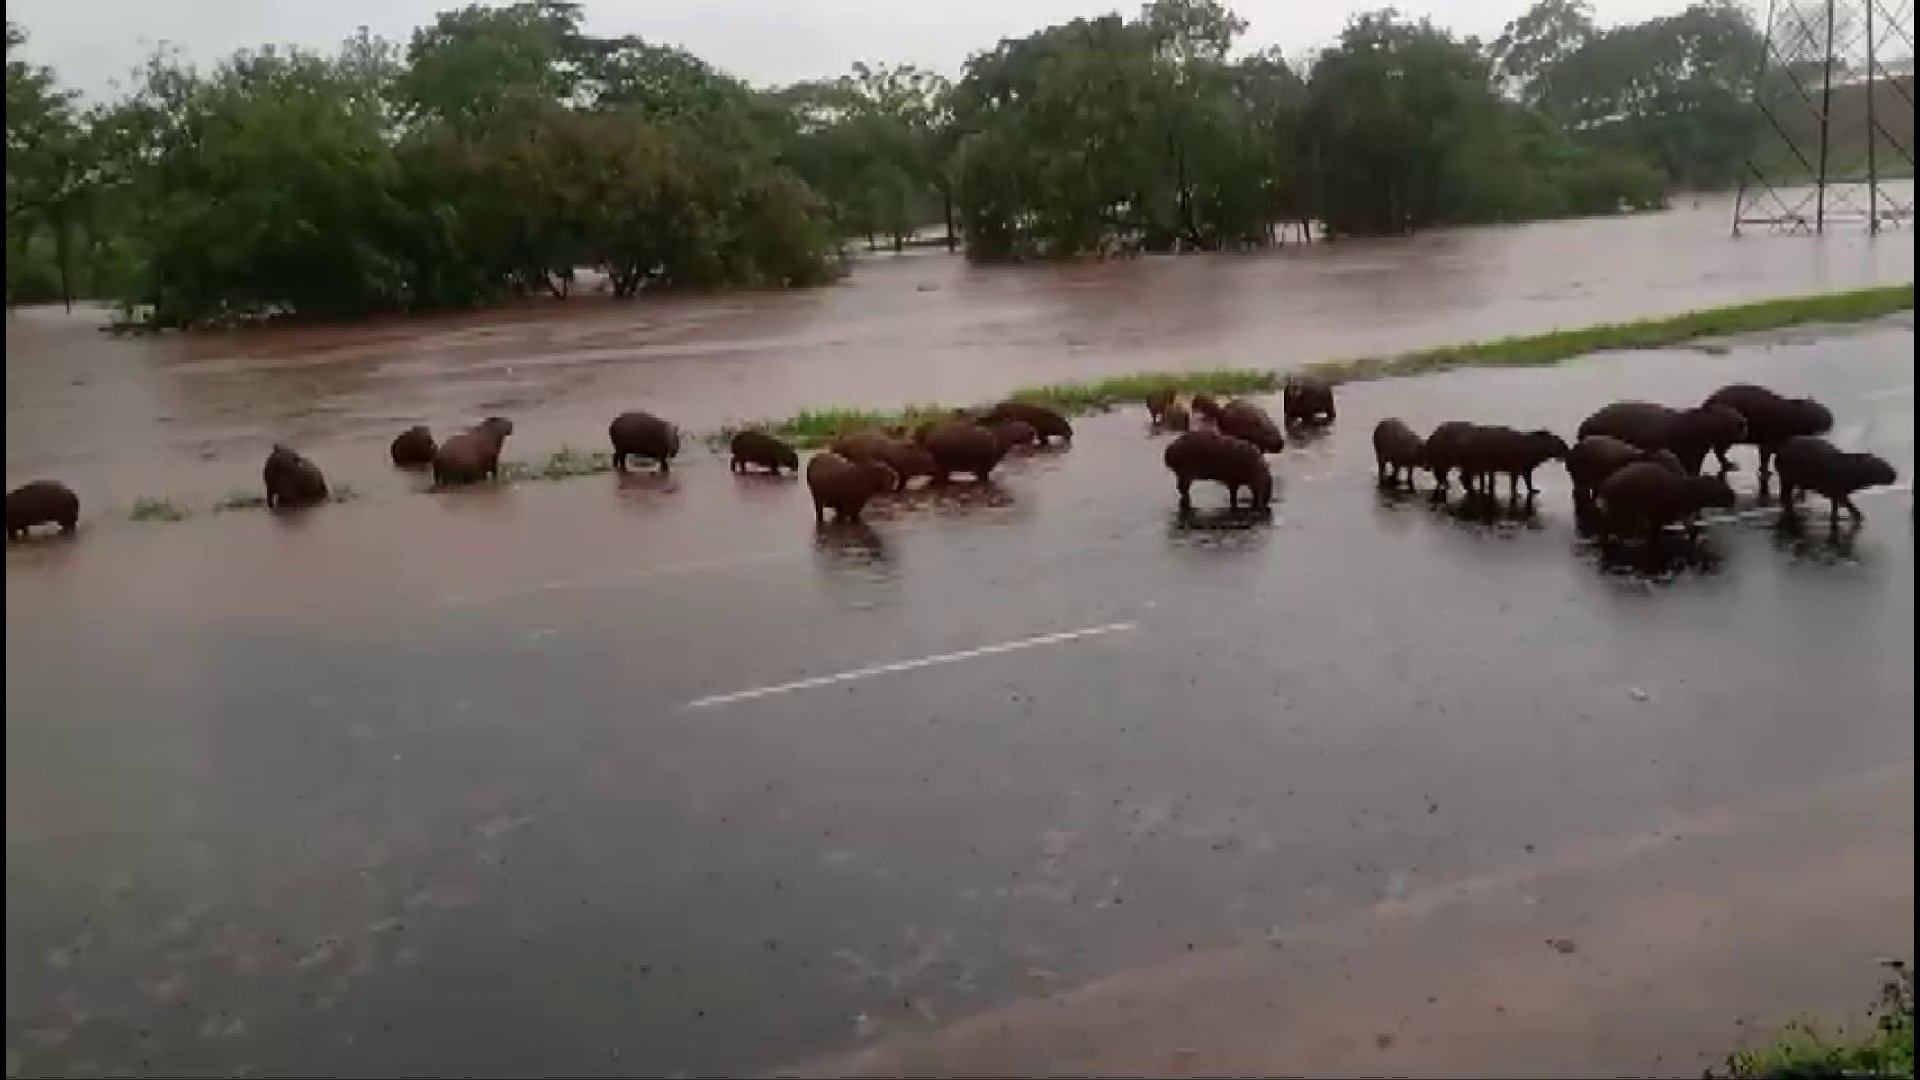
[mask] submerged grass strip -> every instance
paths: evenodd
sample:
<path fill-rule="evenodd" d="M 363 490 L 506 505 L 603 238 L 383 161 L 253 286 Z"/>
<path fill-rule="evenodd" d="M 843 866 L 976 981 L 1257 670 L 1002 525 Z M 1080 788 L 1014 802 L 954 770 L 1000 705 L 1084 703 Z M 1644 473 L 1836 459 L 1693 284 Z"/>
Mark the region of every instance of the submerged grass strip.
<path fill-rule="evenodd" d="M 1597 352 L 1670 347 L 1707 338 L 1766 331 L 1807 324 L 1859 322 L 1914 308 L 1914 283 L 1768 300 L 1675 315 L 1408 352 L 1397 355 L 1322 362 L 1306 366 L 1303 373 L 1338 383 L 1417 375 L 1466 367 L 1543 366 Z M 1165 388 L 1184 394 L 1257 394 L 1279 390 L 1285 373 L 1257 369 L 1147 373 L 1013 390 L 1011 399 L 1047 405 L 1073 416 L 1143 401 L 1150 390 Z M 710 445 L 723 446 L 736 431 L 749 427 L 767 431 L 804 450 L 824 446 L 841 432 L 913 424 L 952 412 L 950 405 L 918 404 L 893 412 L 858 409 L 807 410 L 781 420 L 726 427 L 706 437 Z"/>

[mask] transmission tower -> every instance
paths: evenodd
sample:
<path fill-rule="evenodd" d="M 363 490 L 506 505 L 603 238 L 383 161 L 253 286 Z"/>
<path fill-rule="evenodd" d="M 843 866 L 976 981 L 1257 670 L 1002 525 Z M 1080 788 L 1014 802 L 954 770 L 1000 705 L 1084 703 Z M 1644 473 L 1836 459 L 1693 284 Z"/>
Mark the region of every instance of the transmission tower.
<path fill-rule="evenodd" d="M 1763 119 L 1761 139 L 1748 157 L 1734 206 L 1733 233 L 1755 226 L 1782 232 L 1823 234 L 1830 225 L 1864 225 L 1870 234 L 1911 225 L 1914 215 L 1914 0 L 1768 0 L 1765 49 L 1754 90 L 1754 102 Z"/>

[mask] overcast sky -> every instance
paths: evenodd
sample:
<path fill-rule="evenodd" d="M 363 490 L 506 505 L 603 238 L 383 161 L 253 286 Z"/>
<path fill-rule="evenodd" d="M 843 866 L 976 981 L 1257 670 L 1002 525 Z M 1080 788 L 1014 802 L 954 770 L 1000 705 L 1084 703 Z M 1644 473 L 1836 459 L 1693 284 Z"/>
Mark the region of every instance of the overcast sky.
<path fill-rule="evenodd" d="M 630 33 L 682 47 L 758 85 L 840 73 L 856 60 L 910 62 L 954 74 L 970 52 L 1072 17 L 1138 9 L 1138 0 L 1116 5 L 1090 0 L 587 0 L 584 6 L 589 31 L 610 36 Z M 26 26 L 33 58 L 56 67 L 67 84 L 93 93 L 105 92 L 162 41 L 177 45 L 196 61 L 214 60 L 241 47 L 273 42 L 329 47 L 362 26 L 403 43 L 412 29 L 461 0 L 6 0 L 7 17 Z M 1239 0 L 1231 5 L 1250 22 L 1247 44 L 1278 45 L 1293 57 L 1332 40 L 1351 12 L 1381 6 L 1365 0 Z M 1493 37 L 1530 0 L 1429 0 L 1398 5 L 1407 15 L 1426 16 L 1463 34 Z M 1634 21 L 1684 8 L 1686 0 L 1594 0 L 1601 23 Z"/>

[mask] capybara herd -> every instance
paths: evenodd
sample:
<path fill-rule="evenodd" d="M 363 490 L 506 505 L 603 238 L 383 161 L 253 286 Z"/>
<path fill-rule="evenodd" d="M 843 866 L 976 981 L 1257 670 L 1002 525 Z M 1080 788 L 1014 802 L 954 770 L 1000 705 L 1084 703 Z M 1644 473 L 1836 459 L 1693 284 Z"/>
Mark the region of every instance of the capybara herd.
<path fill-rule="evenodd" d="M 1738 383 L 1718 389 L 1697 407 L 1677 408 L 1640 400 L 1609 403 L 1580 423 L 1572 446 L 1555 433 L 1454 420 L 1440 423 L 1424 438 L 1400 418 L 1382 418 L 1371 432 L 1378 481 L 1383 488 L 1414 487 L 1421 470 L 1432 476 L 1434 501 L 1445 501 L 1456 474 L 1468 499 L 1493 500 L 1504 476 L 1510 501 L 1539 495 L 1533 474 L 1544 464 L 1559 460 L 1568 473 L 1577 517 L 1615 536 L 1645 538 L 1678 524 L 1692 534 L 1702 511 L 1735 505 L 1725 474 L 1737 468 L 1727 455 L 1734 446 L 1752 445 L 1758 450 L 1760 496 L 1777 470 L 1782 508 L 1789 516 L 1809 490 L 1829 500 L 1829 523 L 1837 530 L 1843 509 L 1857 524 L 1864 516 L 1851 497 L 1864 488 L 1896 482 L 1895 469 L 1875 454 L 1843 452 L 1824 439 L 1835 419 L 1826 407 L 1808 398 L 1787 398 L 1757 384 Z M 804 474 L 817 519 L 857 520 L 874 497 L 905 491 L 917 479 L 939 487 L 959 476 L 985 483 L 1009 453 L 1073 440 L 1073 426 L 1061 412 L 1037 403 L 1007 400 L 982 410 L 955 410 L 917 425 L 843 431 L 804 465 L 794 447 L 764 429 L 740 430 L 729 441 L 731 470 Z M 1282 426 L 1255 402 L 1194 394 L 1184 404 L 1171 388 L 1153 389 L 1144 398 L 1152 428 L 1174 434 L 1163 454 L 1183 513 L 1192 510 L 1192 484 L 1204 480 L 1226 488 L 1228 506 L 1264 511 L 1272 501 L 1275 480 L 1265 458 L 1287 448 L 1286 430 L 1334 422 L 1333 385 L 1307 376 L 1291 376 L 1282 384 Z M 394 438 L 388 451 L 396 468 L 430 470 L 436 489 L 496 481 L 513 421 L 494 415 L 437 443 L 426 425 L 412 425 Z M 636 458 L 668 473 L 682 446 L 678 426 L 646 411 L 620 413 L 608 426 L 613 467 L 623 473 Z M 329 501 L 329 486 L 318 465 L 290 447 L 275 443 L 262 470 L 267 506 L 274 510 L 297 510 Z M 79 498 L 58 481 L 38 479 L 7 495 L 7 530 L 10 541 L 48 523 L 69 534 L 78 526 Z M 1700 475 L 1710 453 L 1717 460 L 1719 476 Z"/>

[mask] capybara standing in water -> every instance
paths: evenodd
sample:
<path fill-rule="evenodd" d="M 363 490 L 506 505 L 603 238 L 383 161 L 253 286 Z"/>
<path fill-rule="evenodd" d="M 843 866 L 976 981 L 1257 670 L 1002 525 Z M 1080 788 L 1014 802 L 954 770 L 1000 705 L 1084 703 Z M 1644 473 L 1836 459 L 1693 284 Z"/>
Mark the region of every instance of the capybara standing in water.
<path fill-rule="evenodd" d="M 894 489 L 898 481 L 890 468 L 883 462 L 875 460 L 853 461 L 829 450 L 809 458 L 805 472 L 816 515 L 816 522 L 824 522 L 826 509 L 832 509 L 839 520 L 857 521 L 866 505 L 874 495 Z"/>
<path fill-rule="evenodd" d="M 1746 423 L 1745 437 L 1738 441 L 1755 445 L 1759 452 L 1759 487 L 1763 494 L 1769 486 L 1770 462 L 1784 442 L 1795 437 L 1824 435 L 1832 428 L 1834 419 L 1829 409 L 1811 398 L 1789 399 L 1759 385 L 1739 383 L 1722 387 L 1707 398 L 1703 405 L 1724 407 L 1739 413 Z M 1734 465 L 1726 458 L 1725 448 L 1716 448 L 1722 472 L 1732 471 Z"/>
<path fill-rule="evenodd" d="M 1005 453 L 994 433 L 975 424 L 950 420 L 928 431 L 922 444 L 935 460 L 936 468 L 933 478 L 934 484 L 945 484 L 953 473 L 969 473 L 984 483 Z"/>
<path fill-rule="evenodd" d="M 997 423 L 1012 420 L 1021 421 L 1032 426 L 1042 446 L 1055 437 L 1070 445 L 1073 435 L 1072 426 L 1063 414 L 1049 407 L 1026 402 L 1007 400 L 995 404 L 985 415 L 986 420 Z"/>
<path fill-rule="evenodd" d="M 1220 433 L 1232 436 L 1252 444 L 1266 454 L 1280 453 L 1285 448 L 1285 439 L 1280 429 L 1263 409 L 1251 402 L 1235 399 L 1221 406 L 1215 420 L 1215 425 Z"/>
<path fill-rule="evenodd" d="M 502 417 L 489 417 L 471 428 L 447 439 L 435 453 L 432 469 L 435 486 L 444 487 L 477 483 L 484 479 L 497 481 L 500 456 L 506 439 L 513 431 L 512 421 Z"/>
<path fill-rule="evenodd" d="M 6 499 L 7 534 L 9 539 L 24 537 L 32 527 L 44 524 L 56 524 L 63 534 L 71 534 L 76 530 L 79 513 L 79 501 L 76 494 L 64 484 L 51 480 L 36 480 L 28 483 L 8 493 Z"/>
<path fill-rule="evenodd" d="M 390 457 L 394 466 L 405 469 L 416 469 L 427 468 L 432 464 L 437 448 L 429 428 L 424 425 L 415 425 L 398 434 L 390 444 Z"/>
<path fill-rule="evenodd" d="M 320 469 L 312 461 L 284 445 L 275 443 L 262 470 L 268 509 L 295 509 L 317 505 L 326 501 L 329 495 L 328 486 Z"/>
<path fill-rule="evenodd" d="M 1217 426 L 1222 408 L 1215 398 L 1206 394 L 1195 394 L 1191 400 L 1192 413 L 1209 423 Z"/>
<path fill-rule="evenodd" d="M 1239 488 L 1248 488 L 1252 509 L 1265 509 L 1271 502 L 1273 480 L 1261 450 L 1250 442 L 1220 432 L 1192 431 L 1177 436 L 1167 447 L 1163 455 L 1164 464 L 1175 474 L 1180 508 L 1183 513 L 1191 510 L 1190 488 L 1195 479 L 1220 483 L 1228 489 L 1230 508 L 1237 506 Z"/>
<path fill-rule="evenodd" d="M 1479 479 L 1484 488 L 1483 494 L 1490 498 L 1494 496 L 1498 476 L 1505 473 L 1509 478 L 1509 498 L 1518 501 L 1520 483 L 1525 482 L 1530 500 L 1539 493 L 1533 479 L 1533 472 L 1546 461 L 1563 459 L 1568 451 L 1567 443 L 1549 430 L 1521 431 L 1498 425 L 1476 426 L 1464 444 L 1463 469 Z"/>
<path fill-rule="evenodd" d="M 1436 427 L 1423 444 L 1422 453 L 1422 464 L 1433 475 L 1436 486 L 1432 497 L 1437 501 L 1444 500 L 1449 489 L 1449 475 L 1455 468 L 1461 469 L 1461 480 L 1470 495 L 1474 489 L 1472 478 L 1466 470 L 1466 445 L 1478 426 L 1466 421 L 1447 421 Z"/>
<path fill-rule="evenodd" d="M 1577 440 L 1593 435 L 1608 435 L 1649 451 L 1665 449 L 1673 452 L 1689 473 L 1697 473 L 1708 451 L 1720 452 L 1746 437 L 1746 425 L 1740 414 L 1731 409 L 1716 405 L 1680 410 L 1645 401 L 1622 401 L 1607 405 L 1584 420 L 1577 430 Z"/>
<path fill-rule="evenodd" d="M 735 433 L 730 442 L 730 469 L 735 472 L 745 472 L 750 465 L 765 469 L 778 476 L 783 468 L 799 472 L 799 457 L 790 445 L 769 433 L 756 429 L 746 429 Z"/>
<path fill-rule="evenodd" d="M 1708 508 L 1731 508 L 1735 503 L 1734 494 L 1723 478 L 1677 473 L 1660 462 L 1644 461 L 1627 465 L 1614 473 L 1600 488 L 1599 499 L 1607 531 L 1617 537 L 1640 536 L 1649 540 L 1669 525 L 1682 522 L 1690 539 L 1698 534 L 1697 513 Z"/>
<path fill-rule="evenodd" d="M 925 447 L 907 438 L 890 438 L 882 452 L 882 459 L 895 474 L 896 490 L 904 490 L 915 477 L 935 477 L 938 471 L 938 465 L 932 453 Z"/>
<path fill-rule="evenodd" d="M 1377 423 L 1372 436 L 1372 443 L 1375 454 L 1378 479 L 1382 486 L 1398 487 L 1404 470 L 1405 481 L 1410 488 L 1415 486 L 1414 473 L 1423 463 L 1422 453 L 1424 442 L 1405 422 L 1395 418 L 1386 418 Z"/>
<path fill-rule="evenodd" d="M 1647 451 L 1612 436 L 1598 435 L 1580 439 L 1565 455 L 1564 464 L 1572 484 L 1576 512 L 1587 513 L 1593 509 L 1597 491 L 1616 472 L 1628 465 L 1646 461 L 1662 464 L 1678 475 L 1685 475 L 1684 465 L 1668 450 Z"/>
<path fill-rule="evenodd" d="M 613 451 L 613 462 L 617 471 L 625 472 L 628 458 L 632 457 L 656 461 L 662 474 L 670 473 L 672 460 L 680 450 L 680 434 L 676 426 L 665 420 L 644 411 L 634 411 L 620 414 L 609 425 L 609 435 Z"/>
<path fill-rule="evenodd" d="M 1160 418 L 1160 426 L 1165 430 L 1176 432 L 1184 432 L 1191 429 L 1191 415 L 1187 407 L 1176 401 L 1171 401 L 1163 411 Z"/>
<path fill-rule="evenodd" d="M 1144 401 L 1151 423 L 1156 427 L 1162 425 L 1168 408 L 1176 403 L 1176 395 L 1171 387 L 1161 386 L 1147 392 Z"/>
<path fill-rule="evenodd" d="M 1885 459 L 1873 454 L 1841 451 L 1822 438 L 1815 436 L 1798 436 L 1780 443 L 1776 460 L 1780 481 L 1783 512 L 1791 517 L 1795 512 L 1795 501 L 1803 491 L 1814 491 L 1830 501 L 1830 527 L 1838 530 L 1840 510 L 1845 509 L 1857 525 L 1865 516 L 1850 498 L 1853 493 L 1864 488 L 1896 483 L 1897 473 Z"/>
<path fill-rule="evenodd" d="M 1283 384 L 1282 399 L 1283 420 L 1289 425 L 1332 423 L 1336 418 L 1333 388 L 1327 381 L 1309 375 L 1296 374 L 1287 376 Z"/>

